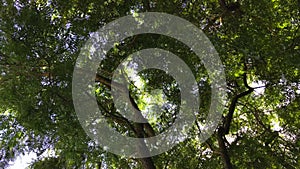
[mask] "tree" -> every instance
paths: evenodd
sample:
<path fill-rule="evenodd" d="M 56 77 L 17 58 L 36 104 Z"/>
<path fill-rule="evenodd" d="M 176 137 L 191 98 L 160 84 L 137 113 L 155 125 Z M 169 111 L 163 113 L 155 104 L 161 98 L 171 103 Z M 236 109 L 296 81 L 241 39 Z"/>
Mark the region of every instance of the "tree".
<path fill-rule="evenodd" d="M 300 79 L 299 71 L 300 61 L 299 2 L 287 0 L 237 1 L 222 0 L 218 1 L 158 1 L 142 0 L 130 1 L 114 0 L 101 2 L 93 0 L 81 1 L 76 0 L 68 1 L 19 1 L 3 0 L 0 9 L 0 85 L 1 104 L 0 143 L 0 166 L 4 168 L 20 154 L 30 151 L 36 152 L 39 157 L 36 162 L 32 164 L 31 168 L 185 168 L 299 168 L 300 160 L 300 113 L 299 109 Z M 189 48 L 180 42 L 166 36 L 151 34 L 137 35 L 126 39 L 108 52 L 107 59 L 101 62 L 95 80 L 94 88 L 99 108 L 111 126 L 121 133 L 134 137 L 147 137 L 162 132 L 172 125 L 180 106 L 180 90 L 174 78 L 161 71 L 153 69 L 145 70 L 139 74 L 144 89 L 138 88 L 133 83 L 130 87 L 130 100 L 137 110 L 143 110 L 147 105 L 144 100 L 155 88 L 164 91 L 152 93 L 153 100 L 159 103 L 166 102 L 173 106 L 164 107 L 162 115 L 146 124 L 129 122 L 113 105 L 110 84 L 112 73 L 123 59 L 133 52 L 149 48 L 160 48 L 173 52 L 189 65 L 198 83 L 201 104 L 197 120 L 187 139 L 169 151 L 153 157 L 138 159 L 121 157 L 106 151 L 86 135 L 79 122 L 73 107 L 71 87 L 73 69 L 81 48 L 89 37 L 90 33 L 97 31 L 102 26 L 120 17 L 146 11 L 164 12 L 184 18 L 203 30 L 214 45 L 220 56 L 225 68 L 228 98 L 221 122 L 213 135 L 203 143 L 199 142 L 200 127 L 196 123 L 202 121 L 209 108 L 211 93 L 209 77 L 202 63 Z M 41 154 L 49 149 L 54 149 L 56 157 L 42 158 Z M 151 107 L 152 111 L 158 111 L 158 107 Z M 160 99 L 163 95 L 167 96 L 165 100 Z"/>

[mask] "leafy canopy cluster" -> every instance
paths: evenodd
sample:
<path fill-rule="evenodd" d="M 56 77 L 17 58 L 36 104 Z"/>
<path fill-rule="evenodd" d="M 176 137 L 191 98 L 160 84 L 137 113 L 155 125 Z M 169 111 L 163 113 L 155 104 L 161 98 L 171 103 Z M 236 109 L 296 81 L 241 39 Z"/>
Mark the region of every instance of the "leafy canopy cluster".
<path fill-rule="evenodd" d="M 133 0 L 129 1 L 119 0 L 100 1 L 92 0 L 81 1 L 45 0 L 30 1 L 24 0 L 2 0 L 0 9 L 0 169 L 5 167 L 18 156 L 31 151 L 37 153 L 38 158 L 29 168 L 214 168 L 300 168 L 300 71 L 300 30 L 300 3 L 292 0 L 237 0 L 207 0 L 203 1 L 187 0 Z M 115 108 L 112 100 L 110 84 L 112 73 L 127 56 L 139 50 L 156 47 L 170 51 L 180 57 L 191 69 L 198 83 L 201 104 L 194 127 L 190 131 L 190 137 L 169 151 L 150 158 L 135 159 L 118 156 L 106 151 L 89 138 L 81 127 L 73 107 L 71 87 L 73 69 L 81 48 L 92 33 L 107 23 L 121 17 L 147 11 L 164 12 L 184 18 L 204 31 L 216 48 L 225 68 L 227 86 L 228 102 L 224 103 L 225 109 L 221 122 L 213 135 L 203 143 L 199 142 L 200 127 L 198 123 L 204 122 L 209 109 L 211 92 L 209 77 L 202 63 L 189 48 L 180 42 L 168 37 L 155 34 L 136 35 L 116 44 L 108 53 L 106 58 L 99 66 L 95 80 L 94 90 L 100 110 L 110 126 L 120 133 L 133 137 L 147 137 L 157 135 L 172 125 L 180 106 L 180 90 L 174 78 L 162 71 L 153 69 L 144 70 L 138 74 L 139 80 L 130 84 L 130 98 L 135 107 L 148 116 L 149 124 L 133 123 L 123 118 L 122 113 Z M 44 157 L 43 153 L 53 149 L 55 156 Z M 129 70 L 124 69 L 125 73 L 130 74 Z M 154 114 L 159 111 L 163 113 Z"/>

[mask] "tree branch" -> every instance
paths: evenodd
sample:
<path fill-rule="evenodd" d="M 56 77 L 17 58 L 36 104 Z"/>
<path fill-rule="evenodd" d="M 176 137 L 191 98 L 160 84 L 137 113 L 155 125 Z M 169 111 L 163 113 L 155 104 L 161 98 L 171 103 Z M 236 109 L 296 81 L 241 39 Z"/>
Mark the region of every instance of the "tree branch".
<path fill-rule="evenodd" d="M 223 8 L 225 10 L 227 10 L 227 2 L 226 4 L 225 0 L 219 0 L 219 3 L 222 9 Z"/>
<path fill-rule="evenodd" d="M 230 105 L 228 114 L 227 115 L 225 118 L 224 127 L 224 133 L 225 135 L 229 133 L 231 121 L 232 121 L 233 116 L 236 106 L 237 103 L 239 98 L 241 98 L 253 92 L 254 90 L 254 88 L 250 87 L 247 82 L 246 72 L 245 74 L 244 72 L 243 78 L 244 86 L 249 89 L 245 91 L 233 97 L 233 98 Z"/>
<path fill-rule="evenodd" d="M 145 138 L 145 136 L 149 136 L 151 137 L 155 136 L 155 134 L 154 130 L 150 124 L 148 123 L 133 123 L 133 129 L 135 133 L 135 135 L 139 138 Z M 140 161 L 141 165 L 144 169 L 154 169 L 156 168 L 153 161 L 151 157 L 145 157 L 147 158 L 143 158 L 137 159 Z M 111 89 L 111 80 L 102 76 L 98 74 L 96 74 L 95 82 L 99 82 Z M 135 115 L 140 119 L 144 119 L 144 118 L 141 113 L 141 112 L 138 107 L 138 106 L 131 95 L 129 93 L 129 98 L 132 105 L 137 111 L 135 111 Z M 141 141 L 139 146 L 138 144 L 138 150 L 144 153 L 142 154 L 149 153 L 149 151 L 144 141 Z M 114 83 L 119 90 L 120 88 L 123 92 L 126 86 L 122 85 L 123 84 Z"/>
<path fill-rule="evenodd" d="M 149 12 L 151 8 L 150 5 L 150 1 L 148 0 L 143 0 L 143 6 L 146 12 Z"/>

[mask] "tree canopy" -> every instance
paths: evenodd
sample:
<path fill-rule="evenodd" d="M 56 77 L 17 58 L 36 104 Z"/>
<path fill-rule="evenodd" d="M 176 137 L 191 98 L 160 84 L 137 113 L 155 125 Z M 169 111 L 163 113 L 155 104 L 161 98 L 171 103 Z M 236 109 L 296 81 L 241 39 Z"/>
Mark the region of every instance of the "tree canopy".
<path fill-rule="evenodd" d="M 202 1 L 190 0 L 133 0 L 129 1 L 119 0 L 98 1 L 94 0 L 73 0 L 69 1 L 57 0 L 2 0 L 0 8 L 0 168 L 4 168 L 18 156 L 27 152 L 36 152 L 39 158 L 29 166 L 34 169 L 45 168 L 171 168 L 300 168 L 300 28 L 300 1 L 286 0 L 236 0 L 206 0 Z M 208 73 L 201 61 L 190 48 L 178 40 L 158 34 L 141 34 L 130 37 L 118 43 L 109 51 L 97 70 L 93 88 L 99 108 L 110 127 L 125 135 L 133 137 L 151 137 L 164 131 L 172 125 L 181 104 L 180 90 L 175 79 L 163 71 L 155 69 L 148 69 L 139 73 L 139 86 L 133 80 L 129 87 L 131 103 L 141 112 L 163 112 L 158 115 L 148 113 L 148 123 L 134 123 L 122 116 L 122 112 L 115 108 L 112 97 L 111 82 L 113 72 L 128 55 L 146 48 L 159 48 L 170 51 L 180 57 L 190 68 L 198 84 L 200 105 L 195 122 L 189 132 L 189 137 L 168 151 L 156 156 L 136 159 L 116 155 L 107 151 L 87 135 L 80 124 L 74 108 L 72 97 L 72 77 L 75 64 L 82 48 L 93 32 L 110 22 L 127 15 L 135 15 L 142 12 L 163 12 L 186 19 L 204 32 L 214 46 L 224 66 L 226 78 L 226 92 L 228 96 L 220 123 L 212 136 L 203 143 L 198 140 L 202 128 L 197 124 L 204 121 L 209 109 L 211 98 L 211 83 Z M 55 156 L 47 157 L 41 156 L 47 150 L 54 150 Z"/>

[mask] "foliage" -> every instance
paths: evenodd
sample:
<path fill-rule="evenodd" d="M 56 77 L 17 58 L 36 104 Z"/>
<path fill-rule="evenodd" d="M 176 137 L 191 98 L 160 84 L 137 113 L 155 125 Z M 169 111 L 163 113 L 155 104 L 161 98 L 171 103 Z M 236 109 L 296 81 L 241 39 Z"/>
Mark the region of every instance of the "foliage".
<path fill-rule="evenodd" d="M 0 168 L 7 167 L 9 161 L 14 160 L 18 155 L 30 151 L 36 152 L 39 158 L 32 164 L 32 168 L 151 168 L 150 162 L 158 168 L 300 168 L 300 102 L 299 98 L 300 92 L 300 45 L 300 10 L 299 1 L 283 0 L 264 0 L 214 1 L 174 0 L 166 1 L 136 0 L 128 1 L 118 0 L 100 1 L 92 0 L 52 1 L 40 0 L 36 1 L 12 0 L 2 0 L 0 7 L 0 118 Z M 222 121 L 212 137 L 204 143 L 200 143 L 198 138 L 200 130 L 195 123 L 189 138 L 169 151 L 149 159 L 134 159 L 122 157 L 106 152 L 87 136 L 80 125 L 73 107 L 71 88 L 73 68 L 81 48 L 91 33 L 107 23 L 123 16 L 146 11 L 164 12 L 184 18 L 203 30 L 214 45 L 224 65 L 226 73 L 228 99 Z M 145 34 L 128 38 L 118 44 L 108 53 L 107 58 L 99 66 L 96 79 L 95 90 L 100 110 L 105 114 L 109 124 L 121 133 L 139 137 L 130 127 L 133 124 L 121 118 L 121 113 L 114 108 L 111 95 L 110 86 L 102 82 L 110 82 L 112 73 L 122 60 L 132 53 L 142 49 L 158 47 L 173 52 L 189 65 L 197 80 L 200 91 L 201 106 L 197 118 L 198 123 L 202 121 L 209 108 L 211 92 L 209 78 L 204 67 L 187 46 L 169 37 L 152 34 Z M 161 115 L 155 119 L 150 119 L 150 126 L 142 128 L 145 135 L 157 134 L 171 126 L 180 105 L 180 93 L 177 82 L 170 76 L 161 71 L 150 69 L 139 74 L 143 88 L 139 87 L 134 83 L 130 86 L 131 94 L 139 109 L 144 110 L 147 104 L 145 100 L 152 93 L 154 102 L 166 102 Z M 42 153 L 50 149 L 55 151 L 56 157 L 43 158 Z M 151 111 L 157 111 L 158 107 L 151 107 Z M 160 92 L 151 92 L 159 88 Z M 163 94 L 166 99 L 160 99 Z"/>

